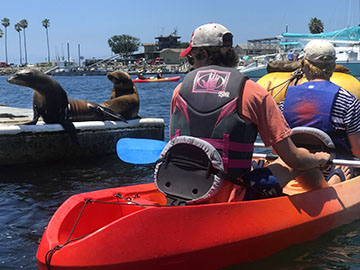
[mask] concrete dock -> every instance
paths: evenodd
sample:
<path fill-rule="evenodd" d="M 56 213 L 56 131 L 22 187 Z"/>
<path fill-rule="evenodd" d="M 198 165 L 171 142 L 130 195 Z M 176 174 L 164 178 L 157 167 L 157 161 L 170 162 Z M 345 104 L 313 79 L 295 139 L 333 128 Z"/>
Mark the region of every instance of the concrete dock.
<path fill-rule="evenodd" d="M 163 119 L 155 118 L 145 118 L 133 120 L 129 120 L 127 123 L 118 121 L 99 121 L 73 122 L 76 128 L 79 141 L 79 145 L 75 144 L 67 133 L 60 124 L 46 124 L 40 121 L 35 125 L 24 125 L 20 124 L 32 119 L 33 113 L 31 109 L 25 109 L 0 106 L 0 166 L 55 160 L 79 158 L 112 154 L 116 152 L 116 143 L 120 138 L 127 137 L 157 139 L 164 140 L 164 123 Z"/>

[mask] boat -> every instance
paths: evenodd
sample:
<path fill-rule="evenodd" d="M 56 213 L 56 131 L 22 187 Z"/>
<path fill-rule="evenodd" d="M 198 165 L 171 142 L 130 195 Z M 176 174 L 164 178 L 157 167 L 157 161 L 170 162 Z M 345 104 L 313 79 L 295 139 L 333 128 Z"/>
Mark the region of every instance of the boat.
<path fill-rule="evenodd" d="M 243 66 L 238 68 L 238 71 L 251 78 L 259 78 L 267 74 L 267 63 L 262 63 L 254 62 L 246 66 Z"/>
<path fill-rule="evenodd" d="M 150 77 L 145 79 L 141 79 L 137 78 L 132 80 L 133 82 L 140 83 L 160 82 L 175 82 L 179 81 L 181 77 L 179 76 L 176 76 L 172 77 L 164 77 L 159 79 L 155 77 Z"/>
<path fill-rule="evenodd" d="M 61 205 L 50 220 L 43 235 L 36 256 L 39 270 L 52 269 L 107 269 L 215 269 L 257 260 L 272 255 L 293 245 L 314 239 L 339 226 L 352 222 L 360 217 L 360 176 L 326 188 L 306 192 L 293 180 L 283 189 L 287 196 L 250 201 L 182 206 L 166 206 L 166 197 L 159 191 L 154 183 L 120 187 L 89 192 L 72 196 Z"/>
<path fill-rule="evenodd" d="M 257 81 L 258 84 L 263 87 L 271 93 L 277 103 L 283 100 L 286 94 L 288 86 L 294 85 L 294 82 L 289 82 L 289 80 L 292 76 L 293 72 L 273 72 L 265 75 L 258 80 Z M 330 81 L 353 93 L 360 100 L 360 84 L 359 80 L 352 75 L 340 72 L 334 72 L 330 79 Z M 301 84 L 307 81 L 306 77 L 302 77 L 297 83 L 297 85 Z"/>
<path fill-rule="evenodd" d="M 237 67 L 238 71 L 251 78 L 259 78 L 267 74 L 267 66 L 268 62 L 280 58 L 279 54 L 265 54 L 267 55 L 256 56 L 251 59 L 251 63 L 245 66 L 241 66 Z"/>
<path fill-rule="evenodd" d="M 360 39 L 360 26 L 358 25 L 326 33 L 312 34 L 283 33 L 282 34 L 282 38 L 288 42 L 298 42 L 300 45 L 300 49 L 304 47 L 306 43 L 312 40 L 316 39 L 320 39 L 325 40 L 330 42 L 334 45 L 336 53 L 336 63 L 344 66 L 350 70 L 352 75 L 356 77 L 360 77 L 360 44 L 359 46 Z"/>
<path fill-rule="evenodd" d="M 336 64 L 344 66 L 350 70 L 352 76 L 356 77 L 360 77 L 360 25 L 353 26 L 343 29 L 325 33 L 313 34 L 301 34 L 284 32 L 279 37 L 279 52 L 273 56 L 263 55 L 254 57 L 253 63 L 252 63 L 247 66 L 238 68 L 239 71 L 251 78 L 259 78 L 267 74 L 267 63 L 275 59 L 282 59 L 286 58 L 286 51 L 295 50 L 301 52 L 307 43 L 312 40 L 317 39 L 327 40 L 334 45 L 336 53 Z M 260 61 L 255 61 L 255 59 L 263 59 Z"/>

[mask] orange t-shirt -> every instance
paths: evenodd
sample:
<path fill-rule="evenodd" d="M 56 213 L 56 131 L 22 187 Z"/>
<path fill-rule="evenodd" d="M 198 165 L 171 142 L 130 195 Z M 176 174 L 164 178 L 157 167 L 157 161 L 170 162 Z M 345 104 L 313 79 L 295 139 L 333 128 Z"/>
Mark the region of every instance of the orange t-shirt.
<path fill-rule="evenodd" d="M 242 111 L 239 111 L 239 115 L 248 123 L 254 123 L 257 127 L 262 140 L 266 146 L 271 146 L 283 140 L 291 135 L 291 130 L 282 114 L 272 96 L 262 87 L 253 81 L 251 80 L 247 80 L 244 87 L 242 103 Z M 181 87 L 181 83 L 174 89 L 171 105 L 171 116 L 175 108 L 175 101 Z"/>

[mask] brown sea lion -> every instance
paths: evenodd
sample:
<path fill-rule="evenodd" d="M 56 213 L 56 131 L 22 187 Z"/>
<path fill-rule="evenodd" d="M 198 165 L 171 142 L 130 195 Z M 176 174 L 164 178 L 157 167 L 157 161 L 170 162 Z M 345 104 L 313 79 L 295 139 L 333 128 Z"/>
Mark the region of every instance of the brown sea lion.
<path fill-rule="evenodd" d="M 290 72 L 294 71 L 300 67 L 301 65 L 301 61 L 296 61 L 278 60 L 273 60 L 275 61 L 270 61 L 267 66 L 267 71 L 268 73 L 277 72 Z"/>
<path fill-rule="evenodd" d="M 45 123 L 50 124 L 58 123 L 62 125 L 64 129 L 68 132 L 74 141 L 77 142 L 76 131 L 72 121 L 109 120 L 119 120 L 126 121 L 122 116 L 114 112 L 95 103 L 84 100 L 74 99 L 68 99 L 67 94 L 58 82 L 41 72 L 35 69 L 26 69 L 17 72 L 7 79 L 9 83 L 30 88 L 34 90 L 33 103 L 34 116 L 33 114 L 33 120 L 23 124 L 36 124 L 40 116 L 41 116 Z"/>
<path fill-rule="evenodd" d="M 267 66 L 267 71 L 268 73 L 277 72 L 292 72 L 301 67 L 301 60 L 297 61 L 279 60 L 273 60 L 275 61 L 270 61 Z M 339 72 L 343 73 L 350 74 L 351 72 L 348 68 L 342 65 L 336 64 L 336 66 L 334 72 Z"/>
<path fill-rule="evenodd" d="M 118 70 L 111 72 L 107 73 L 107 78 L 114 84 L 111 92 L 110 99 L 100 104 L 102 106 L 122 115 L 127 119 L 133 119 L 138 117 L 139 107 L 139 98 L 137 89 L 135 84 L 130 77 L 128 73 Z"/>
<path fill-rule="evenodd" d="M 348 68 L 342 65 L 336 64 L 334 72 L 342 72 L 340 73 L 350 74 L 351 72 Z"/>

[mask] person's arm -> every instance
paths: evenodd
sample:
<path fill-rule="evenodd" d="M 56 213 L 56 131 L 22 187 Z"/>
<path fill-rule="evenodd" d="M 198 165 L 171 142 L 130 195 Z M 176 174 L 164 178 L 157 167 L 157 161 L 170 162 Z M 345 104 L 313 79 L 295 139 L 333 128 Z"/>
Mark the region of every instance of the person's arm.
<path fill-rule="evenodd" d="M 318 167 L 326 163 L 330 159 L 330 154 L 324 152 L 310 153 L 306 148 L 297 148 L 289 137 L 273 145 L 274 152 L 275 150 L 281 158 L 276 160 L 268 166 L 274 176 L 278 179 L 279 183 L 283 188 L 290 180 L 294 179 L 306 190 L 311 190 L 326 187 L 328 186 L 321 171 Z"/>
<path fill-rule="evenodd" d="M 325 164 L 330 158 L 330 154 L 325 152 L 310 153 L 307 149 L 303 148 L 297 148 L 294 144 L 290 138 L 286 138 L 272 146 L 273 148 L 280 157 L 288 166 L 297 170 L 306 170 L 321 166 Z"/>
<path fill-rule="evenodd" d="M 359 125 L 360 119 L 360 102 L 357 97 L 353 94 L 343 89 L 340 89 L 336 97 L 335 101 L 333 105 L 332 113 L 337 112 L 335 115 L 337 117 L 341 117 L 345 126 L 345 131 L 346 129 L 348 139 L 350 143 L 351 149 L 352 154 L 358 158 L 360 158 L 360 123 Z"/>
<path fill-rule="evenodd" d="M 360 158 L 360 133 L 356 133 L 354 134 L 348 134 L 348 138 L 351 146 L 351 150 L 354 155 L 358 158 Z"/>

